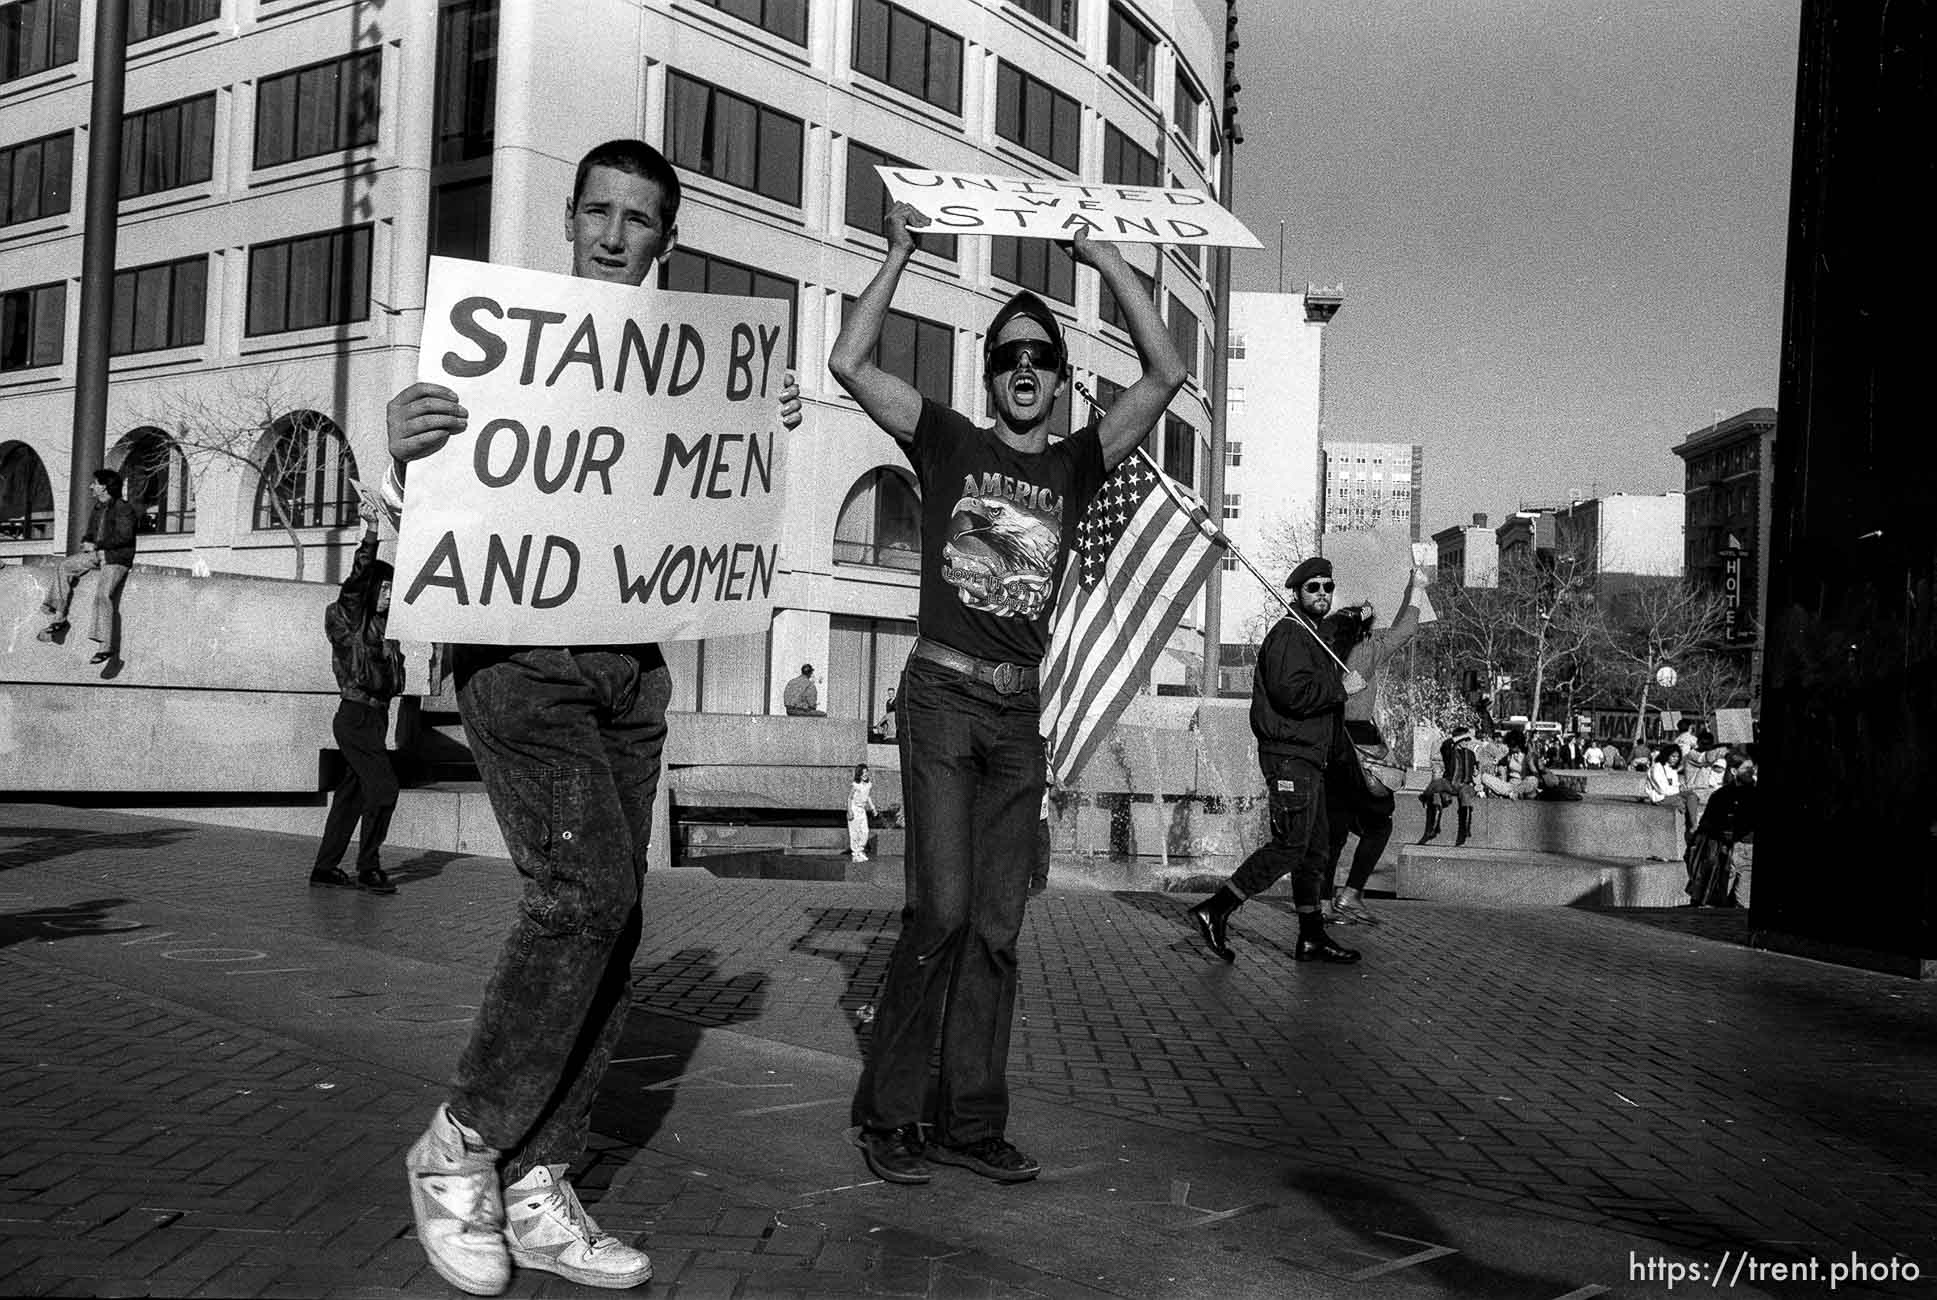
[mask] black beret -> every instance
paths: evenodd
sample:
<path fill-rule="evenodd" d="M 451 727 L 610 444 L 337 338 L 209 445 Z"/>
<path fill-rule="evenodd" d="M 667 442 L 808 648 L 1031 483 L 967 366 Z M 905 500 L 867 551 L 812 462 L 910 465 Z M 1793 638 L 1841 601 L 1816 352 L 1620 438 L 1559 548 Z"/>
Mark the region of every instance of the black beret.
<path fill-rule="evenodd" d="M 1315 576 L 1328 577 L 1333 576 L 1333 567 L 1330 560 L 1322 556 L 1314 556 L 1301 561 L 1292 571 L 1286 583 L 1287 588 L 1297 589 L 1308 579 Z"/>

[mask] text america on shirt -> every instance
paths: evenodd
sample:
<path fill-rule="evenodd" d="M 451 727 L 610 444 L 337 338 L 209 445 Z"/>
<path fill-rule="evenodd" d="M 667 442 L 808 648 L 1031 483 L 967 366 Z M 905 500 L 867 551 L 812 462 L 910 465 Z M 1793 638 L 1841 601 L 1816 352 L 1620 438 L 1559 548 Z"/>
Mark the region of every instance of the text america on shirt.
<path fill-rule="evenodd" d="M 1051 596 L 1065 501 L 1055 492 L 1000 473 L 965 476 L 961 497 L 952 508 L 944 548 L 943 576 L 969 608 L 1001 617 L 1034 618 L 1041 614 Z"/>

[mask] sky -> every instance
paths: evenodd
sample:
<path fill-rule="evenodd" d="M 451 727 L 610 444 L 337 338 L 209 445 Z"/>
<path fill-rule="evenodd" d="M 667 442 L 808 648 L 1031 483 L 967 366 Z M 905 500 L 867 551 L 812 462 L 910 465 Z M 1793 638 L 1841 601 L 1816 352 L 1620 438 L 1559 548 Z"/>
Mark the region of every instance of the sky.
<path fill-rule="evenodd" d="M 1325 438 L 1424 445 L 1424 538 L 1483 510 L 1495 525 L 1520 505 L 1564 503 L 1570 496 L 1680 489 L 1683 465 L 1669 448 L 1716 418 L 1776 402 L 1800 16 L 1794 0 L 1618 0 L 1352 0 L 1351 4 L 1239 0 L 1239 116 L 1246 142 L 1237 149 L 1234 209 L 1267 247 L 1233 257 L 1234 289 L 1280 288 L 1279 224 L 1283 223 L 1282 288 L 1344 284 L 1344 305 L 1325 335 Z"/>

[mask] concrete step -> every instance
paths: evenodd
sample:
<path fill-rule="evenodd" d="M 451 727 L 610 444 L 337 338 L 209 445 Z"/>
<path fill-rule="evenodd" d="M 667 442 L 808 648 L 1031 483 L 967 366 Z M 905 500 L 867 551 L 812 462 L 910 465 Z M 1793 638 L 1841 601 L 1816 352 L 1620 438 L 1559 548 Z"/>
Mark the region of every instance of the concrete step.
<path fill-rule="evenodd" d="M 1507 853 L 1531 852 L 1622 859 L 1680 860 L 1683 847 L 1678 805 L 1651 805 L 1635 800 L 1590 797 L 1579 801 L 1518 800 L 1490 797 L 1475 803 L 1472 835 L 1468 845 Z M 1451 841 L 1457 829 L 1455 807 L 1448 808 L 1443 819 L 1441 840 Z"/>
<path fill-rule="evenodd" d="M 1470 843 L 1462 848 L 1445 844 L 1407 845 L 1400 850 L 1395 886 L 1401 898 L 1506 906 L 1557 906 L 1671 907 L 1685 903 L 1686 870 L 1681 862 L 1523 850 L 1505 851 Z"/>

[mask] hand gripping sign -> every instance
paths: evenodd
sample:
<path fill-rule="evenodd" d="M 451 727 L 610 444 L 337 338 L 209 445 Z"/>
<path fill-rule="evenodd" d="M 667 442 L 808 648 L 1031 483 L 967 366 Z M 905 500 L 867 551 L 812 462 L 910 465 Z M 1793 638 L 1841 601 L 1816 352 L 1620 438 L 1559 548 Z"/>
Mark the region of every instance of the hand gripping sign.
<path fill-rule="evenodd" d="M 876 166 L 893 200 L 909 202 L 933 222 L 918 229 L 938 234 L 1000 235 L 1067 240 L 1085 228 L 1092 238 L 1107 241 L 1260 248 L 1262 243 L 1230 213 L 1201 190 L 1102 184 L 1039 178 L 994 176 L 932 171 L 900 166 Z"/>
<path fill-rule="evenodd" d="M 787 304 L 774 300 L 652 290 L 448 258 L 432 258 L 418 378 L 455 389 L 469 413 L 467 430 L 410 467 L 395 568 L 390 633 L 402 639 L 493 644 L 582 645 L 679 640 L 759 631 L 767 627 L 778 554 L 785 458 L 776 415 L 789 350 Z"/>

